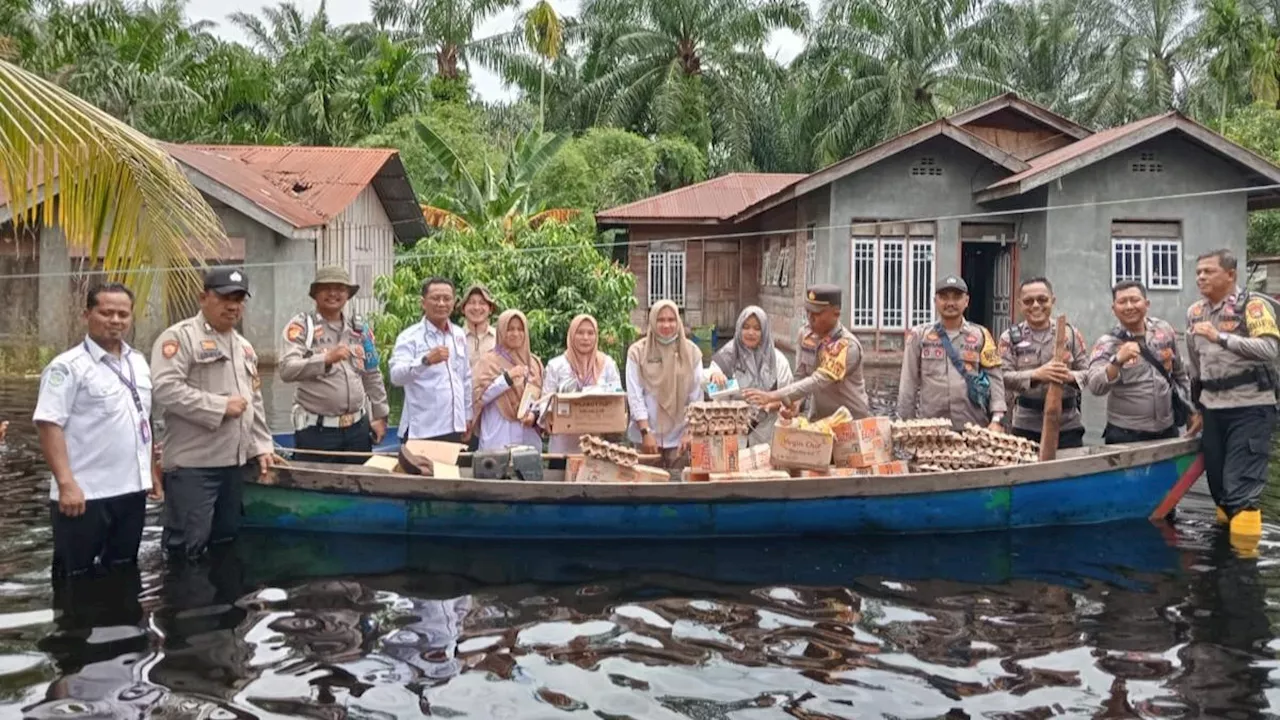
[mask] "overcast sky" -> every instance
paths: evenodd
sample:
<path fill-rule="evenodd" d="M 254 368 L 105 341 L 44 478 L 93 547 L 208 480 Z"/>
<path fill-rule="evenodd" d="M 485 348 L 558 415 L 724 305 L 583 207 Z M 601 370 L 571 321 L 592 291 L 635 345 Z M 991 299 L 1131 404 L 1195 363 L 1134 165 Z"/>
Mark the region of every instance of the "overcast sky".
<path fill-rule="evenodd" d="M 227 38 L 244 42 L 244 36 L 225 19 L 233 12 L 258 12 L 262 7 L 275 4 L 274 0 L 267 2 L 260 0 L 189 0 L 186 11 L 191 20 L 210 20 L 218 23 L 218 33 Z M 327 7 L 331 22 L 336 25 L 369 20 L 369 2 L 365 0 L 330 0 Z M 487 101 L 514 97 L 514 89 L 504 87 L 498 78 L 483 68 L 473 68 L 473 83 L 477 92 Z M 788 61 L 798 53 L 802 44 L 800 38 L 789 31 L 778 31 L 769 43 L 769 52 L 782 61 Z M 512 29 L 520 12 L 513 10 L 495 16 L 481 26 L 478 35 L 483 37 Z M 573 15 L 578 11 L 579 0 L 552 0 L 552 5 L 561 15 Z M 305 12 L 312 13 L 320 6 L 320 0 L 294 0 L 296 5 Z M 820 0 L 809 0 L 813 13 L 817 13 Z M 521 0 L 522 9 L 532 6 L 537 0 Z"/>

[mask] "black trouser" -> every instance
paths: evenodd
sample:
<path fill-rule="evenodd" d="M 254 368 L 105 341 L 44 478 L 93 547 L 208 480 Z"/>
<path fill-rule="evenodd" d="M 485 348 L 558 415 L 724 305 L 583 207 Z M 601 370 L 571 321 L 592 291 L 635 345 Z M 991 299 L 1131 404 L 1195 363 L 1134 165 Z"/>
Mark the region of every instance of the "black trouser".
<path fill-rule="evenodd" d="M 463 433 L 459 432 L 455 432 L 426 438 L 412 438 L 432 441 L 456 443 L 459 444 L 463 444 Z M 409 439 L 406 435 L 401 438 L 402 442 Z"/>
<path fill-rule="evenodd" d="M 1170 439 L 1178 437 L 1178 430 L 1175 426 L 1159 432 L 1132 430 L 1108 424 L 1105 428 L 1103 434 L 1104 443 L 1109 445 Z"/>
<path fill-rule="evenodd" d="M 1085 428 L 1077 428 L 1069 430 L 1060 430 L 1059 434 L 1058 449 L 1064 449 L 1083 447 L 1084 443 Z M 1029 430 L 1015 427 L 1011 429 L 1013 435 L 1029 439 L 1039 443 L 1043 434 L 1039 431 Z"/>
<path fill-rule="evenodd" d="M 1258 509 L 1260 496 L 1268 478 L 1268 466 L 1271 438 L 1276 423 L 1276 408 L 1270 405 L 1223 409 L 1206 409 L 1203 413 L 1203 430 L 1201 444 L 1209 488 L 1215 504 L 1223 508 L 1229 516 L 1246 509 Z"/>
<path fill-rule="evenodd" d="M 210 544 L 231 541 L 239 532 L 242 519 L 243 486 L 245 474 L 259 471 L 256 462 L 245 465 L 210 468 L 180 468 L 164 472 L 165 509 L 164 516 L 163 544 L 166 550 L 193 558 L 201 556 Z"/>
<path fill-rule="evenodd" d="M 317 425 L 295 431 L 294 438 L 296 448 L 300 450 L 306 449 L 315 450 L 370 453 L 373 447 L 370 420 L 366 413 L 358 422 L 345 428 L 328 428 Z M 340 456 L 320 455 L 297 453 L 295 458 L 301 461 L 341 463 L 351 463 L 351 459 Z"/>
<path fill-rule="evenodd" d="M 136 562 L 146 511 L 146 491 L 86 501 L 84 513 L 76 517 L 68 517 L 61 512 L 57 502 L 50 502 L 54 547 L 52 572 L 55 577 L 67 577 L 85 574 L 100 566 L 104 568 Z"/>

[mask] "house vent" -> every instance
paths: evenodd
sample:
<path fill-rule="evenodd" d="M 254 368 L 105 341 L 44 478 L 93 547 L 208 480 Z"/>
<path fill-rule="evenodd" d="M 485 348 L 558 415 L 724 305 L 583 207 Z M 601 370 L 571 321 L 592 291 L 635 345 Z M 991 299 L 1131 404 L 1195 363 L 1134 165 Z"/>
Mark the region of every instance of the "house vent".
<path fill-rule="evenodd" d="M 1156 153 L 1152 152 L 1140 152 L 1138 156 L 1138 160 L 1131 165 L 1131 171 L 1134 173 L 1159 173 L 1163 172 L 1163 165 L 1156 158 Z"/>
<path fill-rule="evenodd" d="M 910 171 L 911 176 L 917 177 L 930 176 L 942 176 L 943 172 L 941 167 L 937 165 L 935 157 L 922 157 L 917 165 L 913 166 Z"/>

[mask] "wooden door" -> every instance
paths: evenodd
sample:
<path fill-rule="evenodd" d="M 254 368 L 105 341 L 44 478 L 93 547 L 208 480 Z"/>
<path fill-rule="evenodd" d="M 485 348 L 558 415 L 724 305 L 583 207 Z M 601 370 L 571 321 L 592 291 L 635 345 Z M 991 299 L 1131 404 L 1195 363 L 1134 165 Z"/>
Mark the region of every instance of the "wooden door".
<path fill-rule="evenodd" d="M 704 260 L 704 301 L 703 324 L 714 324 L 718 329 L 733 331 L 738 312 L 739 273 L 740 253 L 735 250 L 730 252 L 722 251 L 706 252 Z"/>

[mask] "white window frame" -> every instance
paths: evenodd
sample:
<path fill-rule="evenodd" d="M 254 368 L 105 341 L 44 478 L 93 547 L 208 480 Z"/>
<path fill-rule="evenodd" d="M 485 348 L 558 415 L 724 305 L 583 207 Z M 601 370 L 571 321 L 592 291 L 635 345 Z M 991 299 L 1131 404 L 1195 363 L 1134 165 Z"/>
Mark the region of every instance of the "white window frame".
<path fill-rule="evenodd" d="M 1138 280 L 1149 290 L 1163 290 L 1180 291 L 1183 287 L 1183 241 L 1179 238 L 1159 238 L 1113 237 L 1111 242 L 1110 265 L 1112 286 L 1127 280 Z M 1169 254 L 1170 250 L 1173 257 L 1172 267 L 1175 273 L 1173 278 L 1155 274 L 1155 259 L 1158 254 Z M 1117 265 L 1122 253 L 1137 260 L 1139 267 L 1136 273 L 1122 274 L 1118 271 Z"/>
<path fill-rule="evenodd" d="M 907 234 L 879 236 L 856 236 L 851 239 L 850 262 L 850 328 L 860 330 L 902 330 L 933 321 L 935 312 L 933 295 L 936 282 L 936 238 Z M 885 293 L 893 290 L 885 285 L 891 279 L 885 271 L 887 260 L 896 263 L 899 289 L 892 294 L 898 301 L 897 316 L 890 321 L 886 321 Z M 866 272 L 859 273 L 858 263 L 870 261 L 871 307 L 866 307 L 867 294 L 858 292 L 858 283 Z M 916 288 L 916 263 L 928 263 L 926 287 Z"/>
<path fill-rule="evenodd" d="M 680 308 L 685 308 L 687 270 L 686 251 L 649 251 L 648 256 L 648 304 L 651 308 L 656 302 L 664 299 L 671 300 Z"/>
<path fill-rule="evenodd" d="M 811 287 L 817 283 L 816 278 L 816 251 L 817 247 L 816 238 L 816 223 L 810 223 L 806 226 L 805 265 L 805 287 Z"/>

